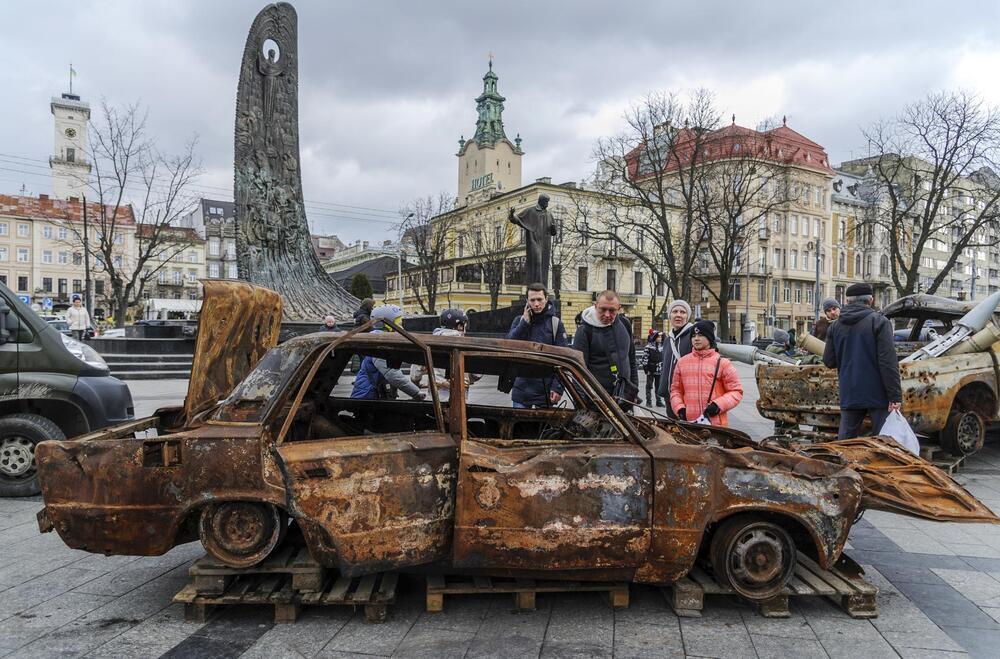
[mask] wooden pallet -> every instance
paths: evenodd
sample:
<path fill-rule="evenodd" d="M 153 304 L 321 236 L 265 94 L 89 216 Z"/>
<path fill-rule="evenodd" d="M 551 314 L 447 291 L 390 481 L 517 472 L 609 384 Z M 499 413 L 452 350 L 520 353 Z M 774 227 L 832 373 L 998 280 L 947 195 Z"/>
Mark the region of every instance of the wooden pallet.
<path fill-rule="evenodd" d="M 318 590 L 324 585 L 327 569 L 315 562 L 304 546 L 287 544 L 259 564 L 249 568 L 235 568 L 219 562 L 208 554 L 197 560 L 188 570 L 198 594 L 222 594 L 234 579 L 241 576 L 263 574 L 286 574 L 291 576 L 292 588 L 297 591 L 311 591 Z"/>
<path fill-rule="evenodd" d="M 960 470 L 965 464 L 967 456 L 956 456 L 952 455 L 939 446 L 932 445 L 930 446 L 922 446 L 920 452 L 920 457 L 932 463 L 940 469 L 951 475 Z"/>
<path fill-rule="evenodd" d="M 426 611 L 431 612 L 442 612 L 445 595 L 472 594 L 513 594 L 516 610 L 535 610 L 537 593 L 572 592 L 596 592 L 605 593 L 610 605 L 614 608 L 627 608 L 629 604 L 629 584 L 621 582 L 596 582 L 541 580 L 482 576 L 470 577 L 464 576 L 428 575 L 426 582 Z"/>
<path fill-rule="evenodd" d="M 765 617 L 782 618 L 790 616 L 789 599 L 793 597 L 820 596 L 831 599 L 853 618 L 877 618 L 876 598 L 878 589 L 863 579 L 861 567 L 844 555 L 833 569 L 825 570 L 809 558 L 800 555 L 792 579 L 779 595 L 772 599 L 758 604 L 759 613 Z M 736 595 L 735 591 L 721 584 L 697 566 L 688 575 L 671 586 L 662 589 L 669 604 L 677 615 L 683 617 L 700 617 L 704 604 L 704 595 Z"/>

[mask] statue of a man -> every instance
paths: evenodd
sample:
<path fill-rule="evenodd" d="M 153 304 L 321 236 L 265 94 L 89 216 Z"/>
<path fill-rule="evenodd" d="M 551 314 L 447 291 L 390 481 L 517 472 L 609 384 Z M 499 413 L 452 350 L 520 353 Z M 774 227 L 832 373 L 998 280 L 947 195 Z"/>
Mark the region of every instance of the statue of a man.
<path fill-rule="evenodd" d="M 527 283 L 540 282 L 548 288 L 549 284 L 549 269 L 551 261 L 551 242 L 557 231 L 551 215 L 547 210 L 550 198 L 546 193 L 539 194 L 537 205 L 526 209 L 517 214 L 512 207 L 509 213 L 509 220 L 525 230 L 526 258 L 525 266 Z"/>

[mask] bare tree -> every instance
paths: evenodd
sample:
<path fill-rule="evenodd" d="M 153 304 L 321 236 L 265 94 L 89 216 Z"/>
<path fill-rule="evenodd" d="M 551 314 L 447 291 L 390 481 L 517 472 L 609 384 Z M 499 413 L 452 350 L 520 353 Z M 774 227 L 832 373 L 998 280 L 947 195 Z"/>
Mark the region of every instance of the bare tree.
<path fill-rule="evenodd" d="M 1000 112 L 975 95 L 963 92 L 937 92 L 905 107 L 897 117 L 879 122 L 863 132 L 869 143 L 873 156 L 844 164 L 846 170 L 869 176 L 872 210 L 867 219 L 870 225 L 878 226 L 887 237 L 892 281 L 899 297 L 916 291 L 922 262 L 937 241 L 951 244 L 949 257 L 934 264 L 934 277 L 924 292 L 935 293 L 967 250 L 1000 245 L 1000 186 L 995 172 L 1000 140 Z"/>
<path fill-rule="evenodd" d="M 695 198 L 697 202 L 697 235 L 698 259 L 692 275 L 718 303 L 720 316 L 720 340 L 729 339 L 728 309 L 732 294 L 732 285 L 740 280 L 754 235 L 769 215 L 785 208 L 790 200 L 786 167 L 774 161 L 769 152 L 768 140 L 761 133 L 733 126 L 730 131 L 721 131 L 708 142 L 710 150 L 719 155 L 718 160 L 704 164 Z"/>
<path fill-rule="evenodd" d="M 566 207 L 561 204 L 556 204 L 553 213 L 557 231 L 552 243 L 551 283 L 552 293 L 556 299 L 560 299 L 566 277 L 572 278 L 575 271 L 574 267 L 584 262 L 585 250 L 580 233 L 573 230 L 574 223 Z"/>
<path fill-rule="evenodd" d="M 575 231 L 590 240 L 602 240 L 616 246 L 644 265 L 647 270 L 664 282 L 673 297 L 689 299 L 691 292 L 691 271 L 696 252 L 695 233 L 699 212 L 697 195 L 704 175 L 702 165 L 705 159 L 704 142 L 719 122 L 713 94 L 700 88 L 683 98 L 675 94 L 651 93 L 624 113 L 624 128 L 618 135 L 598 140 L 593 153 L 598 170 L 593 179 L 585 183 L 586 190 L 570 195 L 577 207 Z M 640 236 L 645 249 L 636 249 Z"/>
<path fill-rule="evenodd" d="M 492 224 L 483 224 L 466 233 L 467 239 L 472 249 L 472 260 L 479 268 L 483 282 L 490 296 L 491 310 L 497 310 L 499 301 L 499 295 L 503 286 L 505 265 L 517 244 L 517 227 L 503 217 L 497 216 Z M 523 257 L 520 261 L 520 271 L 524 270 Z"/>
<path fill-rule="evenodd" d="M 441 192 L 436 196 L 415 199 L 399 212 L 403 219 L 398 227 L 403 242 L 413 249 L 415 264 L 406 270 L 404 276 L 408 278 L 410 288 L 424 314 L 435 314 L 440 284 L 440 274 L 443 263 L 448 259 L 448 252 L 455 238 L 456 216 L 452 213 L 454 197 L 445 192 Z M 398 282 L 398 286 L 403 286 L 403 282 Z"/>
<path fill-rule="evenodd" d="M 193 244 L 185 233 L 178 233 L 171 224 L 190 211 L 197 200 L 187 192 L 201 170 L 194 156 L 196 139 L 189 140 L 181 154 L 168 156 L 161 153 L 147 133 L 147 112 L 136 104 L 116 108 L 103 101 L 100 123 L 92 122 L 89 133 L 93 177 L 89 184 L 92 194 L 91 199 L 99 204 L 97 216 L 88 218 L 91 226 L 87 249 L 95 263 L 95 272 L 106 274 L 110 285 L 110 299 L 117 328 L 124 326 L 127 310 L 141 301 L 147 283 L 171 260 Z M 65 224 L 72 235 L 71 245 L 84 245 L 82 225 L 76 222 Z M 134 229 L 135 249 L 127 250 L 124 246 Z"/>

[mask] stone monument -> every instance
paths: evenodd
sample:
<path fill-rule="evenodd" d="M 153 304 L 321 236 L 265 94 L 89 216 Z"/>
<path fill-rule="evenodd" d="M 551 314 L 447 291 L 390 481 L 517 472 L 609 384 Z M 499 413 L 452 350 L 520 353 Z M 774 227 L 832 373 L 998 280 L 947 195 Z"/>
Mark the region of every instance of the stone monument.
<path fill-rule="evenodd" d="M 339 320 L 348 320 L 360 302 L 338 284 L 323 270 L 313 248 L 303 202 L 300 166 L 298 112 L 297 14 L 288 2 L 268 5 L 258 14 L 251 27 L 242 60 L 236 107 L 234 181 L 237 262 L 240 279 L 277 291 L 283 298 L 285 320 L 319 323 L 326 314 L 332 314 Z"/>
<path fill-rule="evenodd" d="M 552 237 L 556 235 L 556 227 L 551 215 L 547 210 L 549 199 L 547 194 L 543 193 L 539 195 L 537 205 L 515 214 L 514 209 L 510 209 L 509 220 L 525 230 L 526 259 L 525 263 L 526 283 L 541 282 L 548 290 L 549 284 L 549 270 L 551 262 L 551 251 Z"/>

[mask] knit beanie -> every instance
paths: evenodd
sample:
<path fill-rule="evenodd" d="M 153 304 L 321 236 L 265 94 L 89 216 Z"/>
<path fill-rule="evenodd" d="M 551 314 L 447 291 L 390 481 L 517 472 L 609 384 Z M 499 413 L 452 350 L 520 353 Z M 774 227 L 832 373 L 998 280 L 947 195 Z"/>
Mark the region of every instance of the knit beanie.
<path fill-rule="evenodd" d="M 714 324 L 710 321 L 706 320 L 700 320 L 695 322 L 692 331 L 692 336 L 701 335 L 708 339 L 712 348 L 716 348 L 716 340 Z"/>
<path fill-rule="evenodd" d="M 674 307 L 679 306 L 683 308 L 687 312 L 689 320 L 691 317 L 692 311 L 690 306 L 688 302 L 682 299 L 678 299 L 671 302 L 668 308 L 668 316 L 672 311 Z"/>

